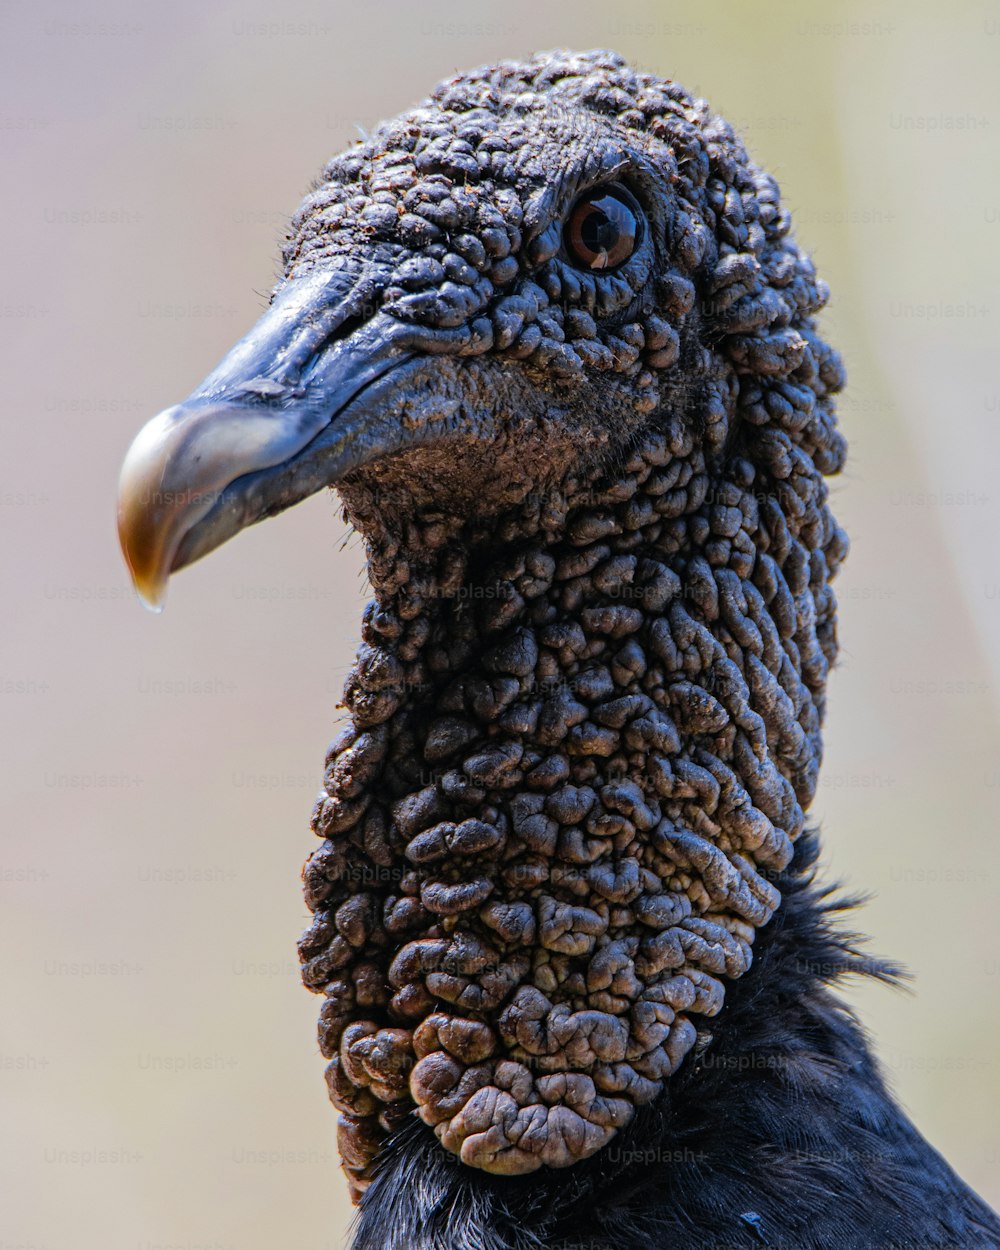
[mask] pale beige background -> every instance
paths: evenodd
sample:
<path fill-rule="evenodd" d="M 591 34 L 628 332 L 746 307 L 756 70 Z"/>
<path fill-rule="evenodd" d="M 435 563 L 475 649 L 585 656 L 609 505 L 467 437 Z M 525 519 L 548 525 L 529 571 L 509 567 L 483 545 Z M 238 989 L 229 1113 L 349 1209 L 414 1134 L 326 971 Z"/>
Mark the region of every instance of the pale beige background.
<path fill-rule="evenodd" d="M 296 878 L 311 841 L 306 824 L 364 600 L 360 552 L 325 496 L 243 536 L 174 582 L 166 615 L 154 619 L 133 601 L 116 548 L 112 521 L 118 463 L 146 417 L 185 395 L 263 308 L 285 219 L 324 160 L 365 126 L 408 105 L 453 69 L 556 45 L 609 45 L 703 93 L 743 128 L 756 155 L 775 172 L 834 297 L 825 325 L 848 359 L 852 384 L 842 409 L 854 456 L 835 498 L 855 545 L 841 582 L 843 661 L 832 682 L 826 774 L 817 805 L 831 871 L 876 895 L 857 922 L 914 971 L 914 997 L 866 987 L 854 994 L 900 1095 L 925 1133 L 986 1196 L 1000 1203 L 1000 954 L 997 950 L 1000 604 L 997 543 L 1000 392 L 996 371 L 1000 18 L 989 4 L 805 5 L 604 0 L 273 5 L 182 1 L 160 6 L 6 7 L 0 95 L 5 204 L 2 316 L 3 369 L 4 813 L 0 859 L 3 989 L 0 1023 L 0 1246 L 54 1250 L 260 1250 L 341 1247 L 349 1215 L 313 1033 L 317 1002 L 299 987 L 293 946 L 305 918 Z"/>

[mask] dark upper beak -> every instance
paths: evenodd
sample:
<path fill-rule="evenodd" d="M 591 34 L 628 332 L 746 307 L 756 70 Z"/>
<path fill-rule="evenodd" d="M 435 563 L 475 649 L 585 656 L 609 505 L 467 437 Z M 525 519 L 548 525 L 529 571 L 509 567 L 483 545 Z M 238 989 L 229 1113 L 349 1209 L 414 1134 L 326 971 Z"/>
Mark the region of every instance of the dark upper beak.
<path fill-rule="evenodd" d="M 120 479 L 118 524 L 121 546 L 138 593 L 148 607 L 161 607 L 170 573 L 198 559 L 244 527 L 301 500 L 377 454 L 390 450 L 399 437 L 378 418 L 380 379 L 413 358 L 400 341 L 405 326 L 374 308 L 386 276 L 376 268 L 345 265 L 287 281 L 257 325 L 237 344 L 187 400 L 156 415 L 139 433 L 126 455 Z"/>

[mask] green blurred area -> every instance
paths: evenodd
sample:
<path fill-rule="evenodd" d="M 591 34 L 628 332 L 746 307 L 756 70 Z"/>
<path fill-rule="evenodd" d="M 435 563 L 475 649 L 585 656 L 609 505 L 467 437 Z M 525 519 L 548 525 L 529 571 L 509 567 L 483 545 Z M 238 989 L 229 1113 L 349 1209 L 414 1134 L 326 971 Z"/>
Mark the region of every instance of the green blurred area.
<path fill-rule="evenodd" d="M 300 988 L 293 944 L 305 919 L 296 876 L 310 845 L 307 820 L 364 604 L 361 553 L 324 497 L 248 533 L 175 581 L 164 617 L 144 615 L 128 589 L 112 532 L 120 456 L 144 419 L 187 393 L 264 307 L 286 218 L 326 158 L 380 118 L 401 111 L 455 69 L 553 46 L 608 46 L 704 95 L 742 130 L 757 160 L 777 175 L 799 232 L 834 293 L 823 324 L 847 360 L 850 384 L 841 409 L 853 459 L 832 491 L 854 549 L 839 583 L 843 660 L 830 686 L 827 760 L 814 814 L 823 827 L 829 873 L 875 895 L 855 923 L 915 973 L 912 997 L 866 986 L 850 990 L 902 1099 L 923 1131 L 988 1199 L 1000 1204 L 998 842 L 995 836 L 1000 589 L 996 547 L 1000 393 L 995 374 L 1000 210 L 996 149 L 1000 21 L 992 4 L 802 4 L 504 3 L 273 6 L 181 0 L 167 9 L 99 3 L 80 13 L 23 4 L 5 12 L 0 138 L 12 188 L 6 242 L 3 584 L 18 588 L 5 625 L 5 820 L 0 852 L 0 933 L 5 991 L 0 1026 L 1 1170 L 6 1179 L 0 1245 L 79 1250 L 254 1250 L 287 1245 L 338 1248 L 350 1217 L 313 1031 L 317 1002 Z"/>

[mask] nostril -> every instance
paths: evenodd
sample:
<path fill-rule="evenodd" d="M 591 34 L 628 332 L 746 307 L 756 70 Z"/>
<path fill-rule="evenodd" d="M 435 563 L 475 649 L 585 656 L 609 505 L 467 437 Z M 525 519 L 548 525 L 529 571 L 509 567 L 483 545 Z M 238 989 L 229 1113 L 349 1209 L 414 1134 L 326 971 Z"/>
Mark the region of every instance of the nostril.
<path fill-rule="evenodd" d="M 375 313 L 377 306 L 372 298 L 368 296 L 363 308 L 358 311 L 347 314 L 331 332 L 328 336 L 327 342 L 346 339 L 353 333 L 364 325 Z"/>

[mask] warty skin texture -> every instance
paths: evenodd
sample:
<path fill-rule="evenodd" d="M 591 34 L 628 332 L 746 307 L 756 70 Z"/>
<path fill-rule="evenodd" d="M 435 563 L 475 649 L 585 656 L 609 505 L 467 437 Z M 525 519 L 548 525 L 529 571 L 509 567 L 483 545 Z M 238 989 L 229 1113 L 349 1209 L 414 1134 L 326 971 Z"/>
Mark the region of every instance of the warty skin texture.
<path fill-rule="evenodd" d="M 476 436 L 359 468 L 339 484 L 349 518 L 367 539 L 375 603 L 365 618 L 364 647 L 344 698 L 352 721 L 332 749 L 314 828 L 326 840 L 306 869 L 307 898 L 317 920 L 302 942 L 306 984 L 327 996 L 319 1031 L 346 1164 L 360 1190 L 380 1142 L 415 1105 L 445 1147 L 469 1164 L 502 1175 L 570 1165 L 598 1150 L 659 1092 L 696 1041 L 696 1021 L 720 1011 L 726 984 L 748 970 L 754 934 L 780 902 L 771 877 L 787 865 L 815 786 L 824 682 L 835 652 L 832 575 L 847 546 L 827 507 L 823 473 L 837 470 L 844 455 L 829 396 L 841 385 L 840 363 L 811 323 L 825 295 L 790 236 L 773 181 L 752 166 L 731 130 L 683 93 L 602 58 L 503 68 L 444 85 L 429 106 L 377 131 L 368 144 L 334 160 L 300 212 L 285 258 L 294 272 L 371 233 L 424 247 L 398 265 L 381 307 L 426 326 L 442 356 L 430 381 L 432 404 L 491 414 L 490 422 L 460 417 Z M 562 254 L 562 218 L 582 191 L 610 180 L 628 185 L 648 223 L 633 259 L 611 275 L 582 273 Z"/>
<path fill-rule="evenodd" d="M 827 293 L 794 240 L 773 179 L 753 165 L 732 128 L 675 84 L 631 69 L 613 53 L 553 53 L 464 74 L 330 163 L 292 222 L 276 304 L 327 272 L 352 302 L 331 333 L 348 346 L 374 327 L 398 355 L 339 422 L 350 445 L 328 472 L 365 543 L 373 595 L 312 824 L 321 841 L 303 872 L 313 923 L 299 944 L 305 984 L 323 997 L 319 1034 L 345 1169 L 360 1207 L 357 1248 L 603 1246 L 1000 1246 L 996 1220 L 926 1145 L 887 1095 L 859 1031 L 825 986 L 847 970 L 888 975 L 833 932 L 824 902 L 808 887 L 816 851 L 804 819 L 817 785 L 826 679 L 837 653 L 833 578 L 848 545 L 828 506 L 826 480 L 845 460 L 833 406 L 843 369 L 813 323 Z M 568 253 L 564 224 L 581 195 L 621 185 L 643 218 L 634 253 L 612 272 L 587 271 Z M 294 501 L 321 476 L 315 456 L 293 485 L 270 471 L 240 479 L 239 525 Z M 218 542 L 217 510 L 177 538 L 176 568 Z M 276 404 L 293 408 L 309 370 L 285 383 Z"/>

